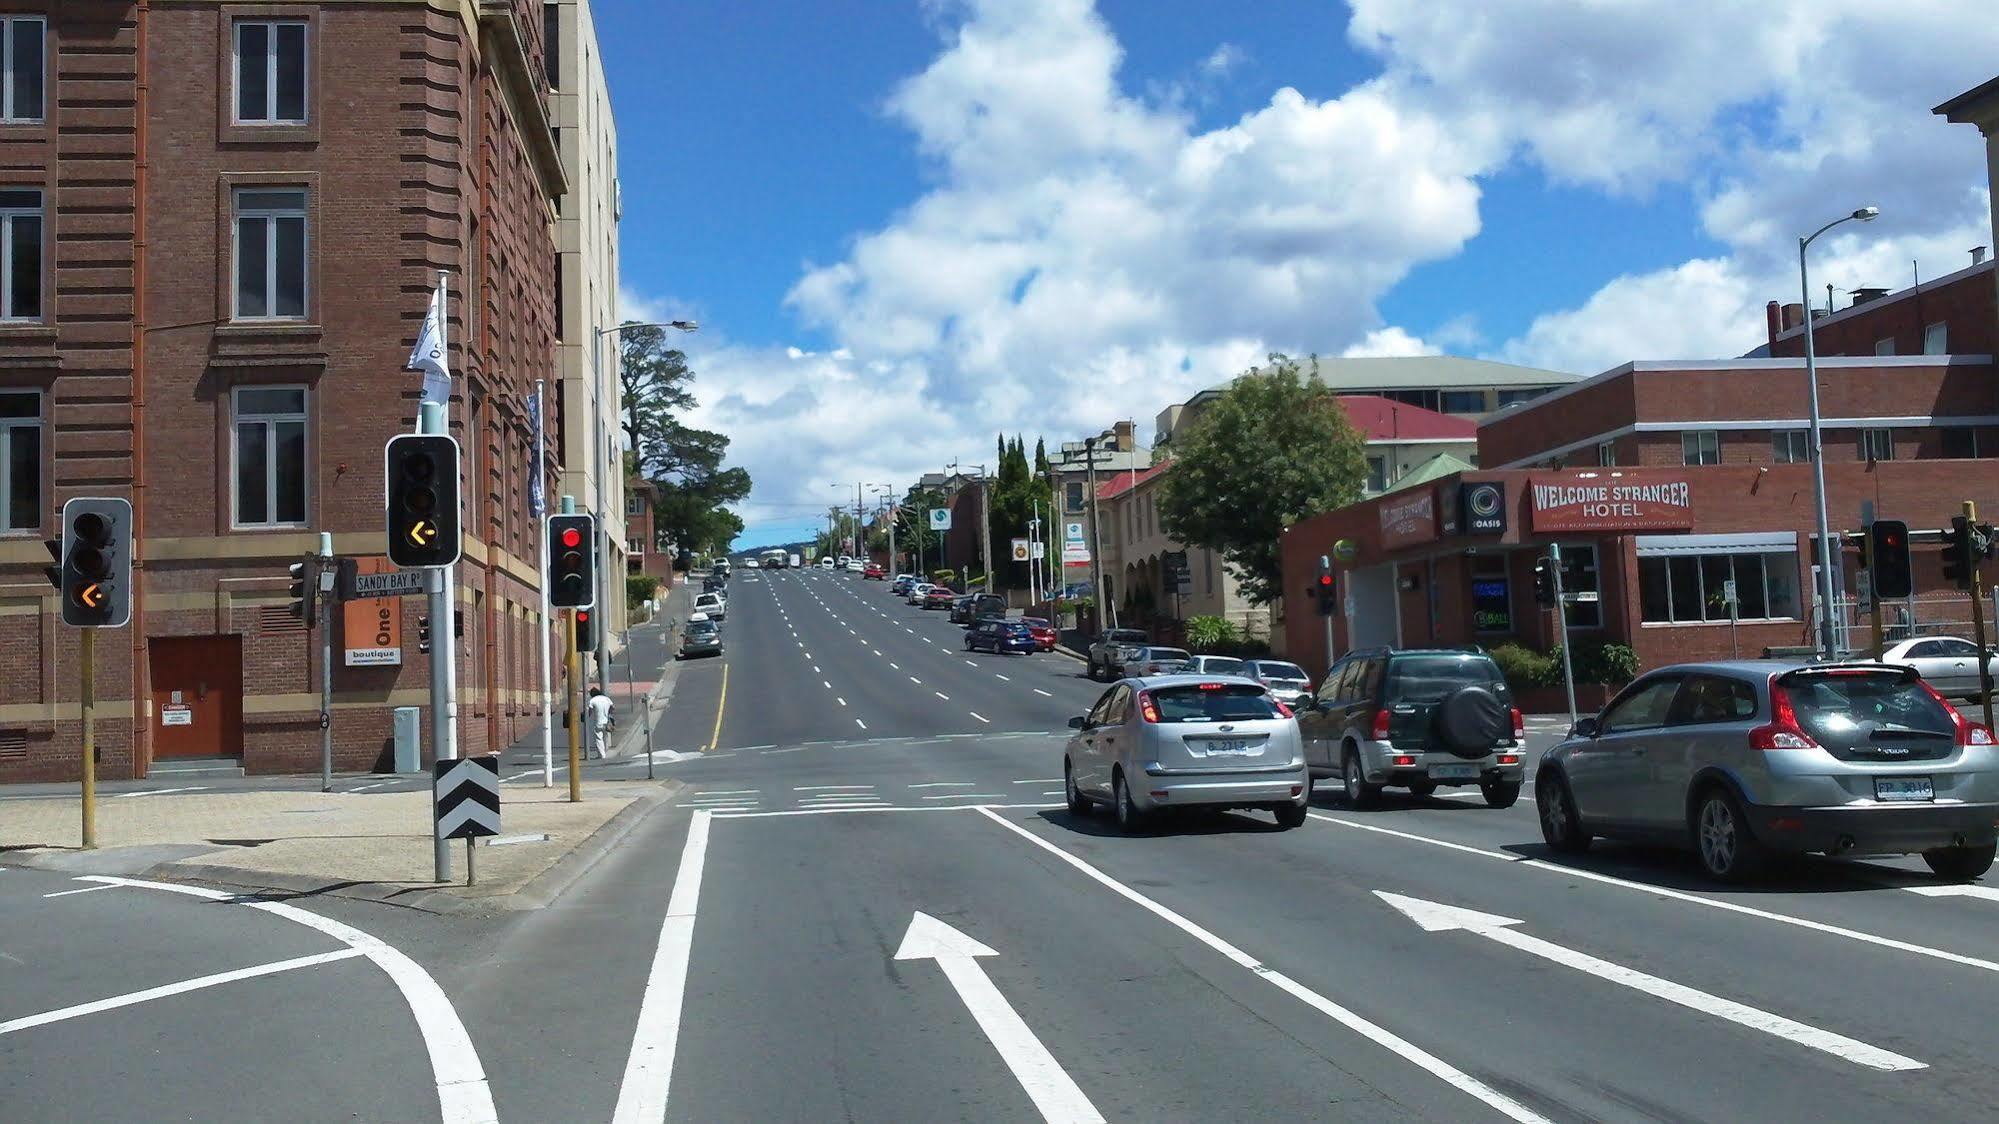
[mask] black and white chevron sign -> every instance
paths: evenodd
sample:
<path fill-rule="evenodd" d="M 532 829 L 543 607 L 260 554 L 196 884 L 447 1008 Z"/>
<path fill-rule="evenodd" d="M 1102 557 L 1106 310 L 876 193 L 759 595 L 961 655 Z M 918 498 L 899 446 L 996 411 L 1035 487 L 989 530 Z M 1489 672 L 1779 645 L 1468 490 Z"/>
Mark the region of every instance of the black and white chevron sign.
<path fill-rule="evenodd" d="M 498 835 L 501 826 L 498 757 L 482 756 L 433 763 L 435 834 L 438 839 L 472 838 Z"/>

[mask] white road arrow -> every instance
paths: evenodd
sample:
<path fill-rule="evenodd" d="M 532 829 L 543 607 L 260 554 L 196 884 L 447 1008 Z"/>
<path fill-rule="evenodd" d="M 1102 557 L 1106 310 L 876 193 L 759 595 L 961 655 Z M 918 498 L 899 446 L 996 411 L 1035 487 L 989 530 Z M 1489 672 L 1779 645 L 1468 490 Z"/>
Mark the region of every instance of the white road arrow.
<path fill-rule="evenodd" d="M 899 960 L 934 959 L 980 1027 L 1047 1121 L 1101 1124 L 1103 1117 L 1001 994 L 974 958 L 996 956 L 996 951 L 923 912 L 916 912 L 894 959 Z"/>
<path fill-rule="evenodd" d="M 1843 1036 L 1662 979 L 1510 929 L 1524 921 L 1375 890 L 1376 896 L 1398 909 L 1428 933 L 1463 929 L 1495 942 L 1700 1012 L 1822 1051 L 1866 1067 L 1888 1072 L 1928 1068 L 1926 1064 Z"/>
<path fill-rule="evenodd" d="M 1999 901 L 1999 889 L 1979 885 L 1959 884 L 1931 886 L 1907 886 L 1903 889 L 1925 896 L 1934 897 L 1972 897 L 1995 901 Z"/>

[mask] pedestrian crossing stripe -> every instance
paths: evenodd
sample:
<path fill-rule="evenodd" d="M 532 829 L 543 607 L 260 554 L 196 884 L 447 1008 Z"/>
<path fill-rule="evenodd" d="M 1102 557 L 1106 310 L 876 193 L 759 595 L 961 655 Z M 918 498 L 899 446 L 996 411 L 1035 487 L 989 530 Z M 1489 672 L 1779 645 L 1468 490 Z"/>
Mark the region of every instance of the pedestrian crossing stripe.
<path fill-rule="evenodd" d="M 474 838 L 498 835 L 501 829 L 498 757 L 483 756 L 433 763 L 435 835 L 438 839 Z"/>

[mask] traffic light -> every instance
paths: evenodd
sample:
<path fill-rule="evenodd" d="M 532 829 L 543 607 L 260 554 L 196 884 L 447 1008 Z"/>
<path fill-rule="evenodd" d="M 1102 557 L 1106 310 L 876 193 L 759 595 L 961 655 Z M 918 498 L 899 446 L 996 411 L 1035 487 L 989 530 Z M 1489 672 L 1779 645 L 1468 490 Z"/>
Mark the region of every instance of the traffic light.
<path fill-rule="evenodd" d="M 461 554 L 459 500 L 459 451 L 456 441 L 448 435 L 403 434 L 392 437 L 385 447 L 385 476 L 387 488 L 387 554 L 398 567 L 441 567 L 456 564 Z"/>
<path fill-rule="evenodd" d="M 308 556 L 300 561 L 290 564 L 288 571 L 290 578 L 288 593 L 293 599 L 288 608 L 294 618 L 303 621 L 309 630 L 314 625 L 316 614 L 317 583 L 312 557 Z"/>
<path fill-rule="evenodd" d="M 1944 578 L 1962 589 L 1970 589 L 1971 567 L 1970 563 L 1971 529 L 1965 516 L 1960 515 L 1952 517 L 1950 529 L 1945 532 L 1944 545 L 1940 552 Z"/>
<path fill-rule="evenodd" d="M 1553 607 L 1556 603 L 1555 584 L 1554 586 L 1555 568 L 1552 560 L 1544 556 L 1536 559 L 1534 577 L 1536 602 L 1543 607 Z"/>
<path fill-rule="evenodd" d="M 585 652 L 594 650 L 594 625 L 592 609 L 578 609 L 575 613 L 576 641 L 577 652 Z"/>
<path fill-rule="evenodd" d="M 1912 570 L 1909 551 L 1908 527 L 1903 520 L 1875 520 L 1869 526 L 1863 549 L 1863 561 L 1870 569 L 1875 597 L 1883 599 L 1905 598 L 1913 592 Z"/>
<path fill-rule="evenodd" d="M 428 653 L 431 649 L 431 618 L 426 614 L 420 614 L 417 619 L 418 641 L 418 653 Z"/>
<path fill-rule="evenodd" d="M 57 564 L 45 570 L 55 587 L 61 591 L 63 621 L 69 625 L 95 627 L 121 627 L 129 621 L 132 562 L 130 547 L 132 512 L 129 500 L 107 497 L 77 498 L 66 501 L 62 511 L 63 534 L 59 543 L 51 542 L 50 547 Z"/>
<path fill-rule="evenodd" d="M 547 556 L 550 605 L 557 608 L 586 608 L 594 605 L 596 553 L 595 518 L 588 514 L 549 515 L 547 525 Z"/>

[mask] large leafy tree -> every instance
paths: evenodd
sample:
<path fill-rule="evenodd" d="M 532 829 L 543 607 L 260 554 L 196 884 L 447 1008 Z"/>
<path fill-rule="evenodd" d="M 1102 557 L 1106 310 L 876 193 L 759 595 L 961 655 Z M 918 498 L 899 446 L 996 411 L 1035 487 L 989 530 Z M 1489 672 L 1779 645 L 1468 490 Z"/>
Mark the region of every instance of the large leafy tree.
<path fill-rule="evenodd" d="M 691 388 L 693 374 L 682 351 L 667 347 L 665 329 L 646 326 L 631 326 L 619 333 L 621 352 L 620 377 L 623 414 L 622 424 L 627 448 L 637 453 L 643 470 L 655 471 L 652 459 L 667 442 L 669 430 L 678 424 L 673 415 L 691 409 L 695 401 Z"/>
<path fill-rule="evenodd" d="M 1253 603 L 1268 604 L 1282 593 L 1278 541 L 1284 529 L 1302 518 L 1350 504 L 1360 499 L 1366 476 L 1364 440 L 1349 421 L 1334 392 L 1319 382 L 1316 357 L 1305 367 L 1282 354 L 1272 354 L 1267 365 L 1244 373 L 1200 415 L 1184 436 L 1176 438 L 1172 468 L 1165 475 L 1160 503 L 1161 526 L 1178 540 L 1219 551 Z"/>
<path fill-rule="evenodd" d="M 633 327 L 621 332 L 623 412 L 622 424 L 634 469 L 655 486 L 655 544 L 713 553 L 725 552 L 744 528 L 740 518 L 726 508 L 749 496 L 753 482 L 745 469 L 724 466 L 729 442 L 727 435 L 688 426 L 678 417 L 695 404 L 691 384 L 694 374 L 682 352 L 667 347 L 664 328 Z"/>
<path fill-rule="evenodd" d="M 989 530 L 994 552 L 995 585 L 1010 588 L 1021 588 L 1027 585 L 1027 565 L 1012 560 L 1010 545 L 1012 539 L 1026 537 L 1028 521 L 1033 517 L 1034 502 L 1039 495 L 1039 486 L 1028 462 L 1023 438 L 1017 437 L 1009 441 L 1001 437 L 998 468 L 988 486 Z"/>

